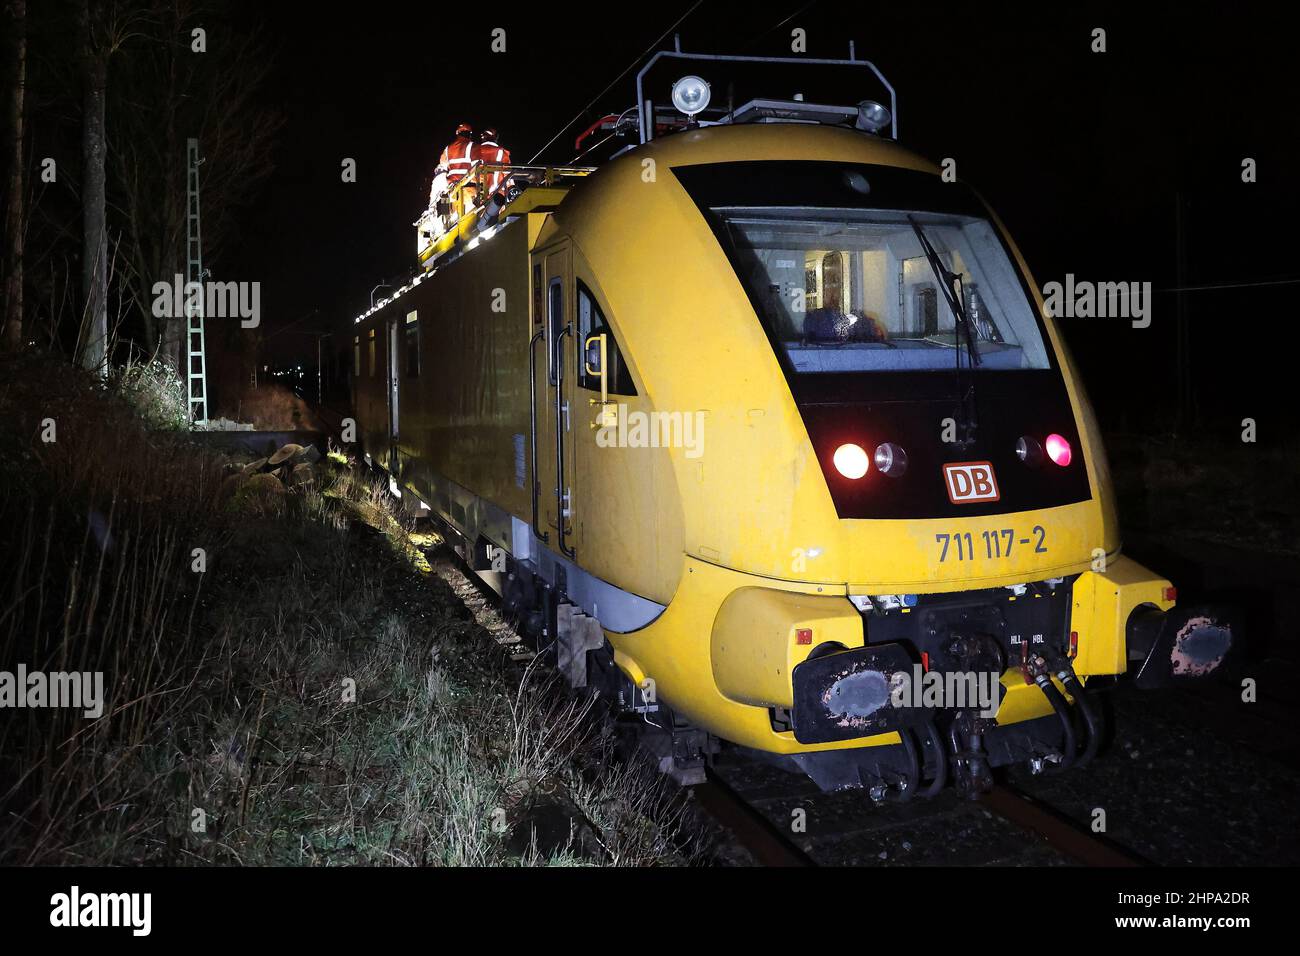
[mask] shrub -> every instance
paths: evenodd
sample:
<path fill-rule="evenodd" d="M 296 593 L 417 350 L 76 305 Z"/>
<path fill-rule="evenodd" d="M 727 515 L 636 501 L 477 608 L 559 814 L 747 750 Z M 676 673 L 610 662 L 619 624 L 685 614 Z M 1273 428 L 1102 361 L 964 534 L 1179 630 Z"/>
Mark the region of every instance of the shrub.
<path fill-rule="evenodd" d="M 160 430 L 182 430 L 190 427 L 187 387 L 175 369 L 165 361 L 155 359 L 148 362 L 129 360 L 125 366 L 114 371 L 110 378 L 110 384 L 141 416 L 149 428 Z"/>

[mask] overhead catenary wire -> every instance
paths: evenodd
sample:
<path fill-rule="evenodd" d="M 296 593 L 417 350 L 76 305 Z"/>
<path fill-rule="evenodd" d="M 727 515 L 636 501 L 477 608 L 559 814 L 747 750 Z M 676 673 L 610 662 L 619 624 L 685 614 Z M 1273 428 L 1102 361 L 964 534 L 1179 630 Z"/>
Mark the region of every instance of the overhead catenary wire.
<path fill-rule="evenodd" d="M 582 118 L 593 105 L 628 74 L 648 53 L 652 51 L 702 4 L 704 0 L 697 1 L 657 38 L 647 49 L 634 59 L 604 88 L 595 96 L 570 120 L 565 124 L 528 160 L 528 165 L 532 164 L 576 122 Z"/>
<path fill-rule="evenodd" d="M 820 0 L 812 0 L 802 6 L 759 34 L 756 35 L 747 42 L 746 46 L 751 46 L 763 39 L 776 30 L 788 23 L 796 17 L 801 15 L 817 4 Z"/>
<path fill-rule="evenodd" d="M 704 0 L 697 1 L 670 26 L 644 51 L 630 62 L 627 66 L 549 139 L 528 161 L 528 165 L 532 164 L 571 127 L 578 121 L 607 93 L 618 83 L 630 73 L 632 69 L 657 47 L 702 4 Z M 760 33 L 755 35 L 745 42 L 744 46 L 750 47 L 782 26 L 816 6 L 819 0 L 810 0 Z M 635 106 L 625 111 L 623 115 L 639 107 Z"/>
<path fill-rule="evenodd" d="M 1229 289 L 1268 287 L 1300 284 L 1300 278 L 1288 278 L 1284 279 L 1225 283 L 1192 286 L 1175 287 L 1153 290 L 1160 293 L 1175 293 Z"/>

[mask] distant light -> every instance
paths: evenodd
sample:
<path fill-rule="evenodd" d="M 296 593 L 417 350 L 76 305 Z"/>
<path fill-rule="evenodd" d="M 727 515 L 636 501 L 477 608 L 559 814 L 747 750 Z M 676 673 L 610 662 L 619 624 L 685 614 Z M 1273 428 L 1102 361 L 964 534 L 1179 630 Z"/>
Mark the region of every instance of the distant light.
<path fill-rule="evenodd" d="M 709 84 L 698 76 L 688 75 L 675 82 L 672 88 L 671 98 L 674 105 L 678 110 L 690 118 L 704 110 L 710 102 L 711 92 Z"/>
<path fill-rule="evenodd" d="M 850 443 L 839 446 L 834 453 L 833 460 L 835 467 L 844 477 L 855 480 L 864 477 L 868 472 L 870 463 L 866 451 L 858 445 Z"/>
<path fill-rule="evenodd" d="M 882 129 L 890 123 L 892 117 L 890 111 L 879 103 L 865 99 L 858 104 L 858 114 L 856 124 L 858 128 L 867 132 L 875 133 Z"/>
<path fill-rule="evenodd" d="M 1063 467 L 1070 465 L 1072 457 L 1072 450 L 1068 441 L 1058 434 L 1053 433 L 1047 437 L 1045 445 L 1048 456 L 1056 465 Z"/>

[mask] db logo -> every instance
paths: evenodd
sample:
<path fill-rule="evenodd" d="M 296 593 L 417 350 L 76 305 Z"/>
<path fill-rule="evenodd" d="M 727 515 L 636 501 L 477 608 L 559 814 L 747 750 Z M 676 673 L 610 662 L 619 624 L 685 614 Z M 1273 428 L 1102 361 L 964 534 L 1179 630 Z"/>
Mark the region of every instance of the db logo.
<path fill-rule="evenodd" d="M 997 501 L 1000 497 L 991 463 L 987 462 L 947 463 L 943 468 L 949 500 L 954 504 L 984 501 Z"/>

